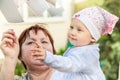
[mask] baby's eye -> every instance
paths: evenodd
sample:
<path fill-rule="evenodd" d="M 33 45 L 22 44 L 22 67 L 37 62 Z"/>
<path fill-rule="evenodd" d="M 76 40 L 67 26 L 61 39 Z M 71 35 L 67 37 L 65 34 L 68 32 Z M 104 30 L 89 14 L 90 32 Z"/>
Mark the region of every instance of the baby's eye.
<path fill-rule="evenodd" d="M 77 31 L 81 31 L 81 29 L 77 29 Z"/>
<path fill-rule="evenodd" d="M 73 29 L 73 26 L 70 26 L 70 29 Z"/>

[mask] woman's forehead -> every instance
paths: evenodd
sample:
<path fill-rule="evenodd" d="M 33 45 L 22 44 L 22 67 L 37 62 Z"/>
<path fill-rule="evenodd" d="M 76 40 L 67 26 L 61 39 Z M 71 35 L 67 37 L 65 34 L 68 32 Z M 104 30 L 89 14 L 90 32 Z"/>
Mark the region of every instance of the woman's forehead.
<path fill-rule="evenodd" d="M 27 37 L 32 38 L 44 38 L 48 37 L 42 30 L 38 30 L 36 33 L 34 30 L 32 30 L 29 32 L 29 36 Z"/>
<path fill-rule="evenodd" d="M 32 35 L 47 35 L 41 30 L 36 30 L 38 31 L 33 30 L 29 31 L 29 33 L 30 37 Z"/>

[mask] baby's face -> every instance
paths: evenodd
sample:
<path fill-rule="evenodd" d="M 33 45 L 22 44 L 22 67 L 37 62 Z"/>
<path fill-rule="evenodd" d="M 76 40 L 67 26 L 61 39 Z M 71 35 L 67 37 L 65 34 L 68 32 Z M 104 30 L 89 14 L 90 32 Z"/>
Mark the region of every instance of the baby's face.
<path fill-rule="evenodd" d="M 91 44 L 94 40 L 91 35 L 87 28 L 86 27 L 82 22 L 77 19 L 73 19 L 71 23 L 70 28 L 68 32 L 68 39 L 72 45 L 73 44 L 75 46 L 80 46 L 87 45 Z"/>

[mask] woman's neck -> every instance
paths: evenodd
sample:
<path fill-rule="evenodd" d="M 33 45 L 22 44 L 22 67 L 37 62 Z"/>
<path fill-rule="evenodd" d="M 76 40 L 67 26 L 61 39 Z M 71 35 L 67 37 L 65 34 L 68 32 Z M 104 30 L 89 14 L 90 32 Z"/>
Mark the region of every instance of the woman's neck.
<path fill-rule="evenodd" d="M 50 80 L 50 78 L 54 70 L 50 68 L 46 70 L 41 72 L 36 71 L 35 73 L 35 71 L 29 72 L 29 76 L 30 80 Z"/>

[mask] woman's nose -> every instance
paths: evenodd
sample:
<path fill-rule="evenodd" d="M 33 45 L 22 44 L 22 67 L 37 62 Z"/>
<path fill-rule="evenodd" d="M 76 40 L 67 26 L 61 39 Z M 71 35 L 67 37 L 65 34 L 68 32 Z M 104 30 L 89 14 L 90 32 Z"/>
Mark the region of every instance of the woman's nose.
<path fill-rule="evenodd" d="M 42 47 L 42 44 L 39 42 L 40 43 L 36 42 L 36 47 L 38 48 Z"/>

